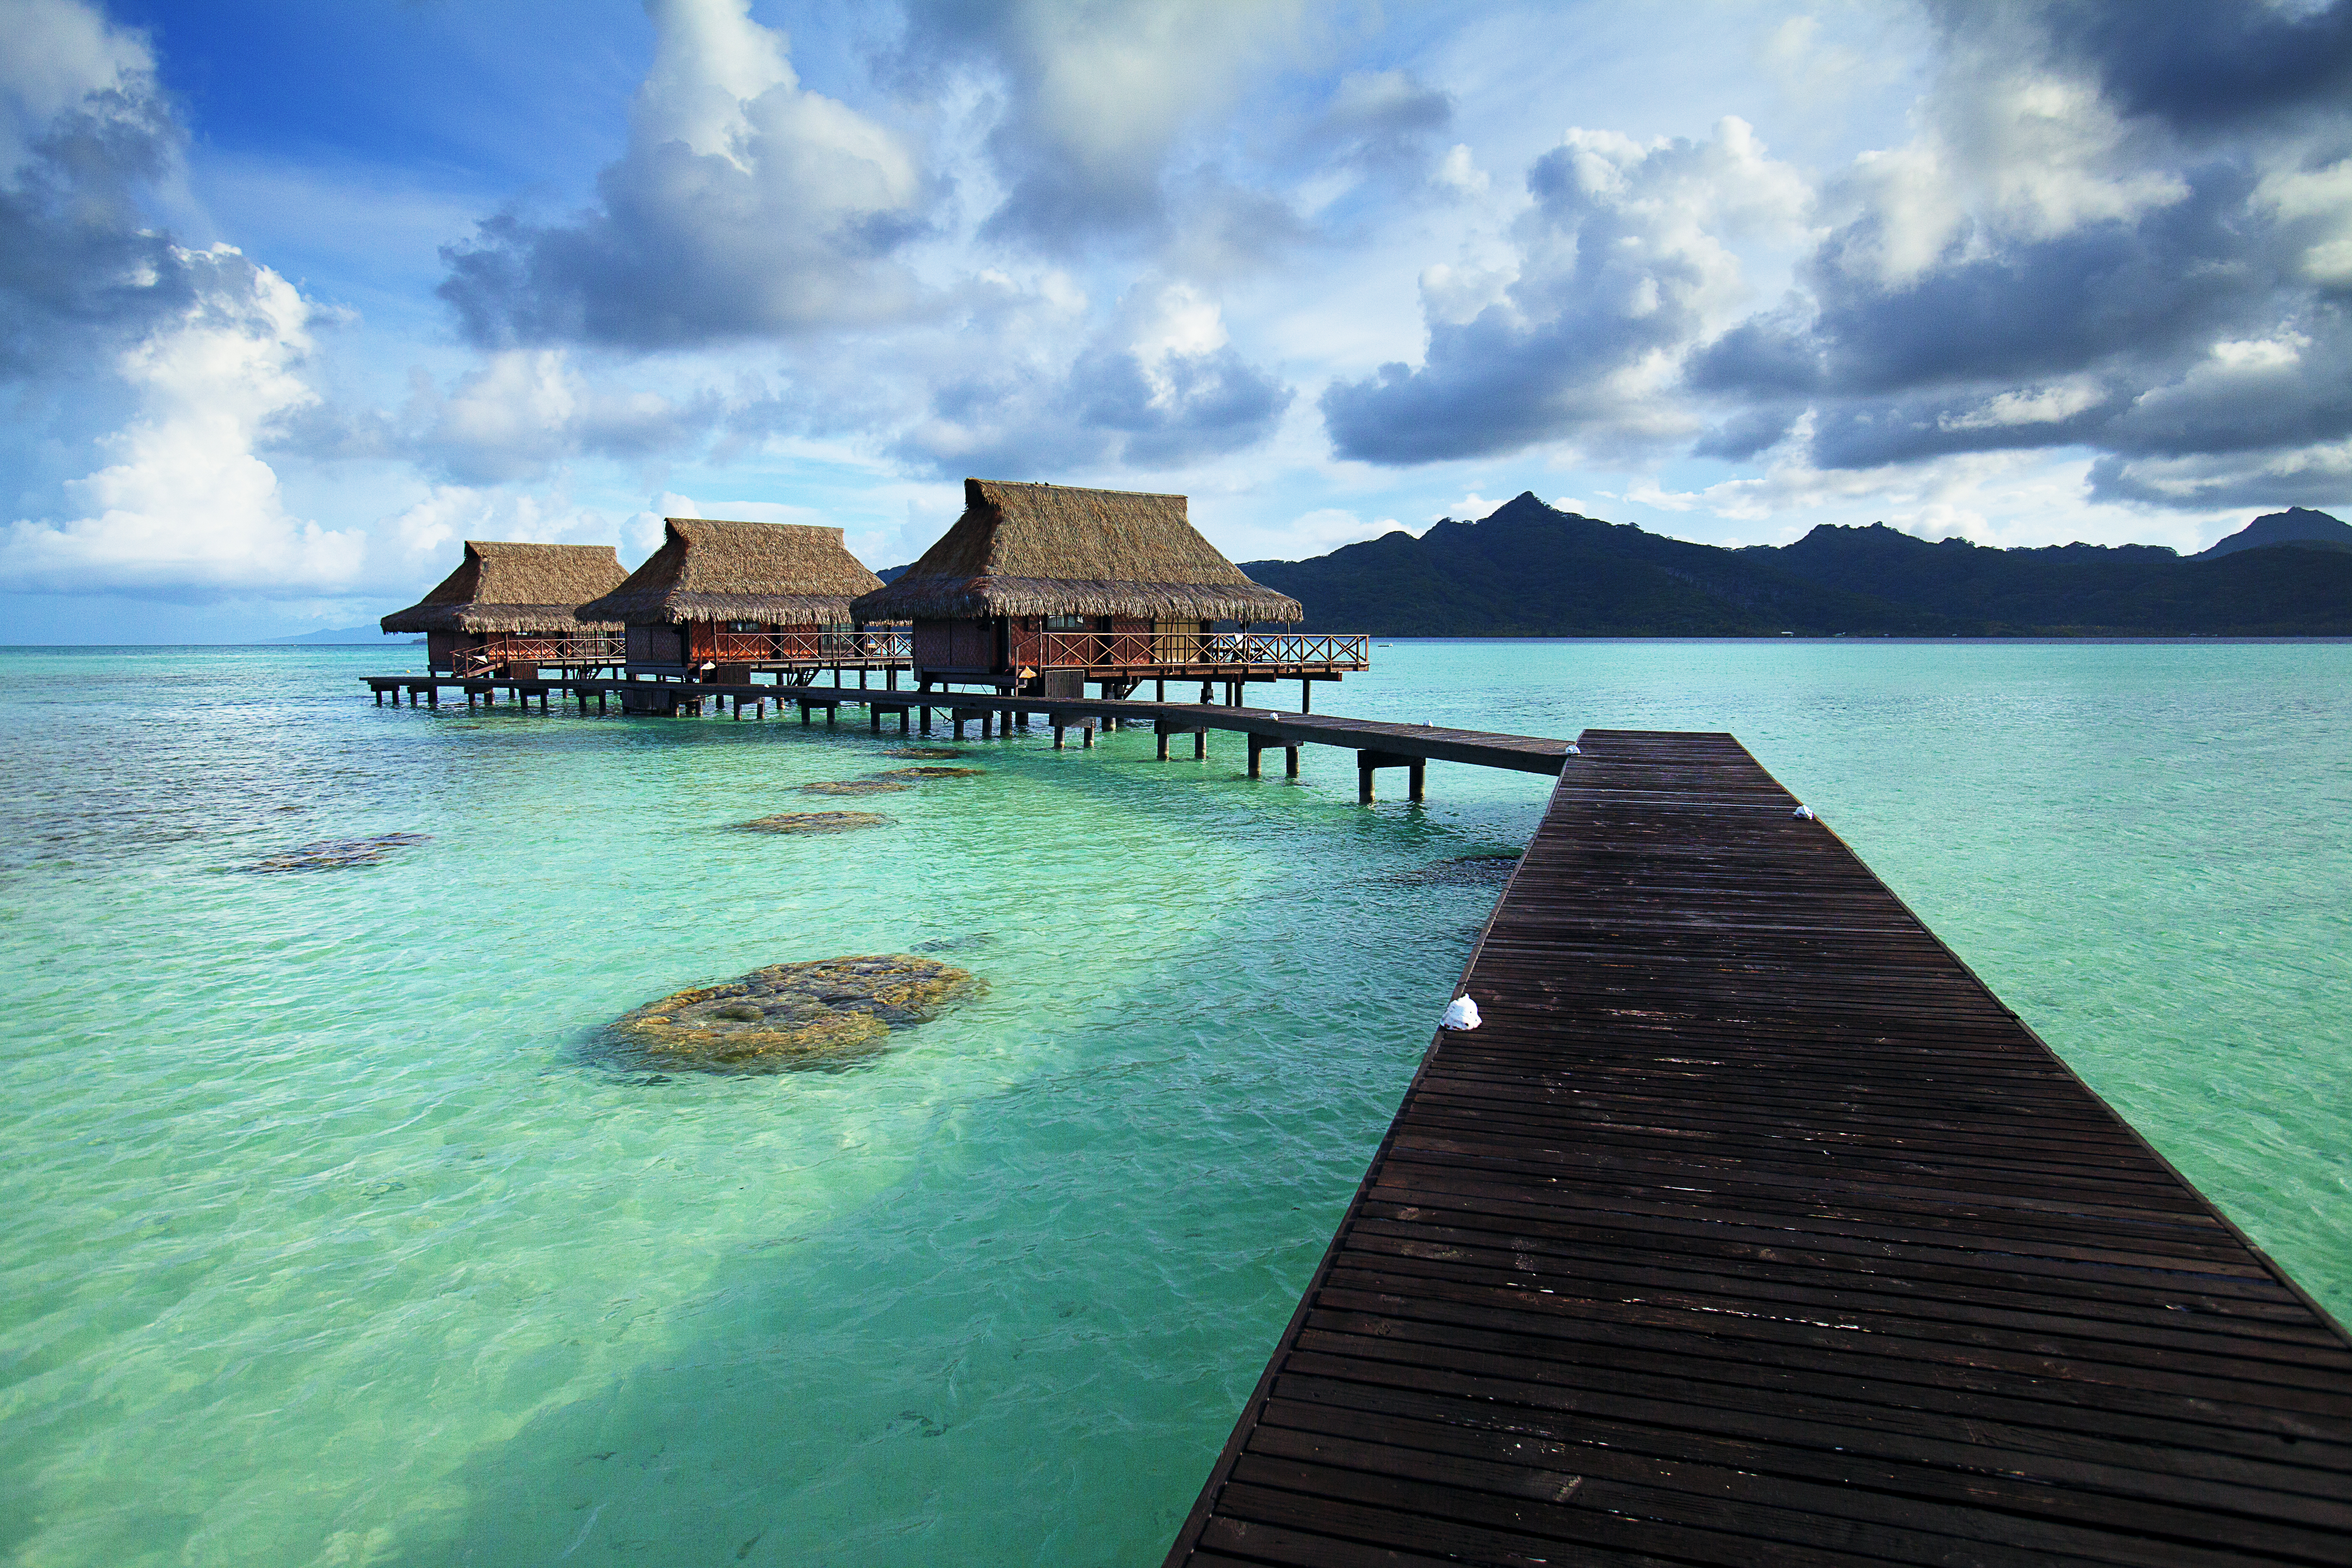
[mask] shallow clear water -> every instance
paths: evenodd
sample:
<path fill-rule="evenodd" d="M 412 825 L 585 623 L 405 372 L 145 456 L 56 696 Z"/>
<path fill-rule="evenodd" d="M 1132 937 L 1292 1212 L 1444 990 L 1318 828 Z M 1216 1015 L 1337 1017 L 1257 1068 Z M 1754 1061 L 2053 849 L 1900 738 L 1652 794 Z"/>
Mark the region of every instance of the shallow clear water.
<path fill-rule="evenodd" d="M 1210 763 L 1156 763 L 1148 732 L 1055 753 L 1045 738 L 967 743 L 985 775 L 843 802 L 793 787 L 898 766 L 862 728 L 374 709 L 355 676 L 399 665 L 374 649 L 0 651 L 0 736 L 14 764 L 0 816 L 1 1076 L 10 1127 L 0 1219 L 0 1558 L 30 1564 L 1153 1563 L 1193 1496 L 1410 1076 L 1496 889 L 1432 864 L 1525 841 L 1549 781 L 1434 764 L 1428 806 L 1356 807 L 1351 757 L 1309 748 L 1302 784 L 1243 779 L 1238 739 L 1213 737 Z M 1590 726 L 1729 730 L 1804 798 L 2097 1089 L 2339 1316 L 2352 1309 L 2347 889 L 2352 871 L 2352 645 L 1395 643 L 1318 709 L 1558 736 Z M 974 969 L 992 987 L 856 1068 L 750 1079 L 618 1071 L 590 1048 L 601 1023 L 663 993 L 781 960 L 911 949 Z M 273 876 L 244 869 L 311 841 L 427 834 L 375 864 Z M 770 811 L 884 809 L 894 827 L 812 839 L 726 832 Z"/>

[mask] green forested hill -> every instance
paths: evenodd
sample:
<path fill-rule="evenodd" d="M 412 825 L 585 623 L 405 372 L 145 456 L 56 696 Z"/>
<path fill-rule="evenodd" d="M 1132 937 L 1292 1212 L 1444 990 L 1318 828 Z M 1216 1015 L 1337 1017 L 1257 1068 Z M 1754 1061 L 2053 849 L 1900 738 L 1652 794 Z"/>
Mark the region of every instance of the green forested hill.
<path fill-rule="evenodd" d="M 2352 635 L 2352 553 L 2285 544 L 2207 559 L 2183 559 L 2168 549 L 2141 546 L 1996 550 L 1951 540 L 1934 544 L 1887 528 L 1818 528 L 1793 545 L 1732 550 L 1683 542 L 1549 508 L 1528 492 L 1477 523 L 1441 521 L 1418 539 L 1398 532 L 1306 561 L 1243 563 L 1253 579 L 1302 600 L 1310 629 L 1366 631 L 1386 636 L 2086 635 Z"/>

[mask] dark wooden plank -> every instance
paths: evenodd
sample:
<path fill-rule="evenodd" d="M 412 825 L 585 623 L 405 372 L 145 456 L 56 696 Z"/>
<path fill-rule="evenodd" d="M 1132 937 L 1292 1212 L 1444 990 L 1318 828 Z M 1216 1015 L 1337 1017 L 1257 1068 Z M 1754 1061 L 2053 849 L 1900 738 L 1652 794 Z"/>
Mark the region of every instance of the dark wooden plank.
<path fill-rule="evenodd" d="M 1822 824 L 1793 816 L 1794 802 L 1730 737 L 1587 731 L 1464 977 L 1486 1020 L 1477 1032 L 1439 1036 L 1170 1556 L 1171 1563 L 1468 1561 L 2192 1564 L 2352 1562 L 2352 1340 L 2072 1073 Z M 1364 746 L 1402 751 L 1359 726 Z"/>

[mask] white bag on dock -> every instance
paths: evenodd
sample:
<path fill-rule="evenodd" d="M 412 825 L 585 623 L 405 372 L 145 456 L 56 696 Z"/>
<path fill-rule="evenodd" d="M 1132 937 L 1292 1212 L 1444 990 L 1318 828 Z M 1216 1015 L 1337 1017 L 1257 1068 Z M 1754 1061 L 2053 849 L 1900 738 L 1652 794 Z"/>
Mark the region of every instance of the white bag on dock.
<path fill-rule="evenodd" d="M 1479 1027 L 1482 1022 L 1477 1005 L 1466 994 L 1453 1000 L 1441 1019 L 1441 1027 L 1449 1030 L 1471 1030 Z"/>

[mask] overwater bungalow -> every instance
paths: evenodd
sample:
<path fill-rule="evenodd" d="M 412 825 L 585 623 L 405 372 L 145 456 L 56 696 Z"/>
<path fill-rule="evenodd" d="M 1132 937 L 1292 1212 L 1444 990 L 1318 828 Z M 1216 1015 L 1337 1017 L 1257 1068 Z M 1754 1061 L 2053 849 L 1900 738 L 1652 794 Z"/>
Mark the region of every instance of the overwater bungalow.
<path fill-rule="evenodd" d="M 461 564 L 416 605 L 381 618 L 384 633 L 425 634 L 429 670 L 434 673 L 530 679 L 541 666 L 584 669 L 618 663 L 623 656 L 618 621 L 580 616 L 578 606 L 619 586 L 625 575 L 614 547 L 466 541 Z"/>
<path fill-rule="evenodd" d="M 882 585 L 879 579 L 845 550 L 841 528 L 731 521 L 666 518 L 664 544 L 625 581 L 581 611 L 625 624 L 627 670 L 631 676 L 747 682 L 755 669 L 805 676 L 819 668 L 893 668 L 906 666 L 905 634 L 865 629 L 852 613 L 852 600 Z"/>
<path fill-rule="evenodd" d="M 1186 497 L 967 479 L 965 509 L 953 527 L 898 580 L 856 600 L 851 610 L 867 621 L 911 621 L 913 673 L 923 687 L 965 685 L 1047 698 L 1083 698 L 1090 681 L 1108 698 L 1125 698 L 1145 681 L 1193 680 L 1225 683 L 1232 702 L 1248 681 L 1333 679 L 1366 667 L 1366 637 L 1288 633 L 1304 617 L 1300 603 L 1252 581 L 1189 524 Z M 1254 629 L 1270 623 L 1286 630 L 1271 636 Z"/>

